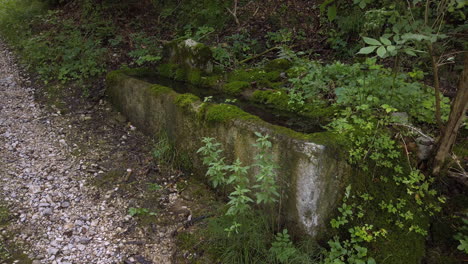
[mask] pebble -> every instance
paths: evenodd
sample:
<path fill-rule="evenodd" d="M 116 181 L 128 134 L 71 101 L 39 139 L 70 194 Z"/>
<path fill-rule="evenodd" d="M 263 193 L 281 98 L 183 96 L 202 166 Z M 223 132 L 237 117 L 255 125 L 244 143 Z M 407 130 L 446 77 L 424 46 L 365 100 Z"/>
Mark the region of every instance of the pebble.
<path fill-rule="evenodd" d="M 108 171 L 100 165 L 103 159 L 109 159 L 110 150 L 126 147 L 119 144 L 122 139 L 129 143 L 137 127 L 121 122 L 121 129 L 126 132 L 115 132 L 116 129 L 109 129 L 109 134 L 78 130 L 84 126 L 78 125 L 98 122 L 93 113 L 89 111 L 84 114 L 69 114 L 58 109 L 48 110 L 36 102 L 31 80 L 19 70 L 12 55 L 0 41 L 0 175 L 0 196 L 10 205 L 13 215 L 17 216 L 11 222 L 7 229 L 16 232 L 13 241 L 31 246 L 23 250 L 33 259 L 32 264 L 70 264 L 91 263 L 102 264 L 123 263 L 132 256 L 143 255 L 154 263 L 170 263 L 174 250 L 174 244 L 169 235 L 170 230 L 162 234 L 158 244 L 147 240 L 147 233 L 135 228 L 136 220 L 128 216 L 129 200 L 113 193 L 101 195 L 99 190 L 89 184 L 89 180 Z M 97 110 L 106 115 L 114 115 L 106 103 L 102 102 Z M 129 237 L 128 241 L 146 241 L 141 245 L 127 244 L 122 242 L 124 233 Z M 95 137 L 91 139 L 78 137 L 86 133 Z M 79 148 L 82 144 L 90 147 L 84 151 Z M 121 133 L 111 141 L 113 133 Z M 121 153 L 127 153 L 122 148 Z"/>

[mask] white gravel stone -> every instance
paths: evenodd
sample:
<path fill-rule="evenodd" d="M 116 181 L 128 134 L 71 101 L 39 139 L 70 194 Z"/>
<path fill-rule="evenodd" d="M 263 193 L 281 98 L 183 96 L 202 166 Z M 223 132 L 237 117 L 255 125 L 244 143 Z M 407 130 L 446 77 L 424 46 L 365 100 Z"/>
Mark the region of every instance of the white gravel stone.
<path fill-rule="evenodd" d="M 81 114 L 68 115 L 57 109 L 51 111 L 44 108 L 34 99 L 34 89 L 30 87 L 31 81 L 19 71 L 14 59 L 0 41 L 0 176 L 0 196 L 10 205 L 13 214 L 17 215 L 8 228 L 10 232 L 15 232 L 15 240 L 29 247 L 24 249 L 34 257 L 33 264 L 49 263 L 73 264 L 92 263 L 101 264 L 124 263 L 130 256 L 143 255 L 154 263 L 171 263 L 174 246 L 169 230 L 161 235 L 161 242 L 146 241 L 146 233 L 137 228 L 135 220 L 126 214 L 129 207 L 129 200 L 113 193 L 105 194 L 89 184 L 88 180 L 109 170 L 99 167 L 102 158 L 108 155 L 109 148 L 99 142 L 77 142 L 67 136 L 76 134 L 77 122 L 90 123 L 95 121 L 92 112 L 86 111 Z M 119 135 L 111 145 L 117 148 L 121 139 L 129 140 L 136 128 L 122 124 L 122 128 L 128 129 L 123 136 Z M 101 111 L 109 115 L 110 108 L 104 102 L 99 104 Z M 79 146 L 86 143 L 91 146 L 85 156 Z M 145 241 L 140 244 L 128 244 L 122 241 L 126 238 L 130 241 Z"/>

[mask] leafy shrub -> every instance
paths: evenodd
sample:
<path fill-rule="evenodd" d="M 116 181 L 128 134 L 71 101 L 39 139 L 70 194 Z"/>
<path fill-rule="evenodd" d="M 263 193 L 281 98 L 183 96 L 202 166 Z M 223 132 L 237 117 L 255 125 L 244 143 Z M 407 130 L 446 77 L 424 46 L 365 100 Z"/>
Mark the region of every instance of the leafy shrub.
<path fill-rule="evenodd" d="M 0 10 L 1 22 L 0 29 L 13 46 L 19 49 L 22 59 L 33 69 L 38 72 L 42 80 L 46 82 L 57 80 L 63 83 L 74 80 L 83 80 L 100 75 L 105 69 L 104 59 L 107 51 L 101 43 L 101 38 L 106 35 L 105 31 L 111 29 L 97 25 L 91 26 L 85 22 L 83 26 L 78 26 L 71 20 L 59 20 L 59 13 L 52 11 L 44 15 L 44 5 L 34 1 L 6 1 Z M 33 23 L 42 30 L 36 32 L 31 30 L 29 25 Z"/>
<path fill-rule="evenodd" d="M 401 73 L 396 73 L 375 63 L 375 59 L 369 59 L 364 63 L 357 63 L 350 65 L 336 62 L 325 66 L 313 61 L 302 63 L 291 71 L 293 77 L 290 80 L 292 87 L 289 93 L 291 104 L 303 104 L 310 100 L 324 99 L 345 107 L 355 107 L 365 105 L 371 109 L 376 109 L 385 104 L 398 110 L 409 114 L 419 122 L 435 123 L 434 115 L 435 107 L 433 89 L 411 78 L 409 74 Z M 447 120 L 449 111 L 449 98 L 444 98 L 442 103 L 443 116 Z"/>
<path fill-rule="evenodd" d="M 161 56 L 162 51 L 161 47 L 157 44 L 158 42 L 155 37 L 147 36 L 142 33 L 135 33 L 130 36 L 134 43 L 135 48 L 127 54 L 132 58 L 133 58 L 135 63 L 140 66 L 148 63 L 153 64 L 160 61 L 162 57 Z"/>

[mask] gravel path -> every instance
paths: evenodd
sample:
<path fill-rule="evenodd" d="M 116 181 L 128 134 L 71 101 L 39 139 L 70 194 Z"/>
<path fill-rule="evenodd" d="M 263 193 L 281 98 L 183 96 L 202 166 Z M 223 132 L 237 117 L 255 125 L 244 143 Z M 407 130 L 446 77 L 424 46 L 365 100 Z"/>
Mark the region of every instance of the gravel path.
<path fill-rule="evenodd" d="M 120 194 L 118 187 L 103 191 L 87 183 L 89 179 L 105 175 L 116 162 L 121 163 L 129 154 L 119 154 L 114 160 L 112 153 L 129 153 L 125 142 L 128 137 L 140 137 L 134 128 L 122 122 L 116 124 L 120 126 L 117 136 L 112 126 L 100 131 L 84 131 L 79 125 L 93 118 L 85 113 L 75 118 L 58 113 L 45 110 L 34 98 L 34 91 L 26 77 L 21 77 L 12 55 L 4 46 L 0 44 L 0 189 L 4 202 L 10 206 L 15 217 L 7 231 L 15 233 L 15 240 L 25 245 L 25 250 L 35 264 L 42 263 L 87 263 L 171 263 L 171 256 L 175 253 L 171 234 L 176 226 L 163 227 L 153 226 L 152 235 L 147 234 L 147 229 L 139 228 L 134 218 L 126 214 L 133 200 Z M 173 203 L 177 195 L 169 194 L 165 202 Z M 105 102 L 100 102 L 100 109 L 111 112 Z M 87 149 L 79 145 L 86 144 Z"/>

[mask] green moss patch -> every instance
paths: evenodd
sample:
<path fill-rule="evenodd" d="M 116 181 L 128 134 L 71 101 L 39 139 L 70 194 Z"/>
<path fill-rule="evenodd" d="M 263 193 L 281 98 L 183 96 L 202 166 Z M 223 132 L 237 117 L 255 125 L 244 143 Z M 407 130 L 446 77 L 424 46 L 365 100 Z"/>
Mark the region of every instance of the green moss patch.
<path fill-rule="evenodd" d="M 228 94 L 233 95 L 237 95 L 239 94 L 251 86 L 249 82 L 241 81 L 232 81 L 234 82 L 226 83 L 222 88 L 222 90 Z"/>
<path fill-rule="evenodd" d="M 167 64 L 162 64 L 157 67 L 157 70 L 158 74 L 164 77 L 170 78 L 174 78 L 175 76 L 175 74 L 176 70 L 180 67 L 176 64 L 172 64 L 171 63 Z"/>
<path fill-rule="evenodd" d="M 225 104 L 213 104 L 206 106 L 205 110 L 204 119 L 209 122 L 226 122 L 234 119 L 251 120 L 260 120 L 260 118 L 256 116 L 250 114 L 242 110 L 238 107 L 233 105 Z"/>
<path fill-rule="evenodd" d="M 267 63 L 264 68 L 268 71 L 273 71 L 277 70 L 280 71 L 285 71 L 292 67 L 292 62 L 286 59 L 274 59 L 276 60 L 272 60 Z"/>
<path fill-rule="evenodd" d="M 263 104 L 267 105 L 274 106 L 275 109 L 289 111 L 289 103 L 288 105 L 289 98 L 287 94 L 283 91 L 267 90 L 256 90 L 253 94 L 251 98 L 252 101 Z"/>
<path fill-rule="evenodd" d="M 171 92 L 174 91 L 170 88 L 165 86 L 155 84 L 155 85 L 150 86 L 149 89 L 154 95 L 158 95 Z"/>
<path fill-rule="evenodd" d="M 175 99 L 175 104 L 184 109 L 188 109 L 194 102 L 200 101 L 200 98 L 197 96 L 193 94 L 189 93 L 184 93 L 186 94 L 178 94 Z"/>

